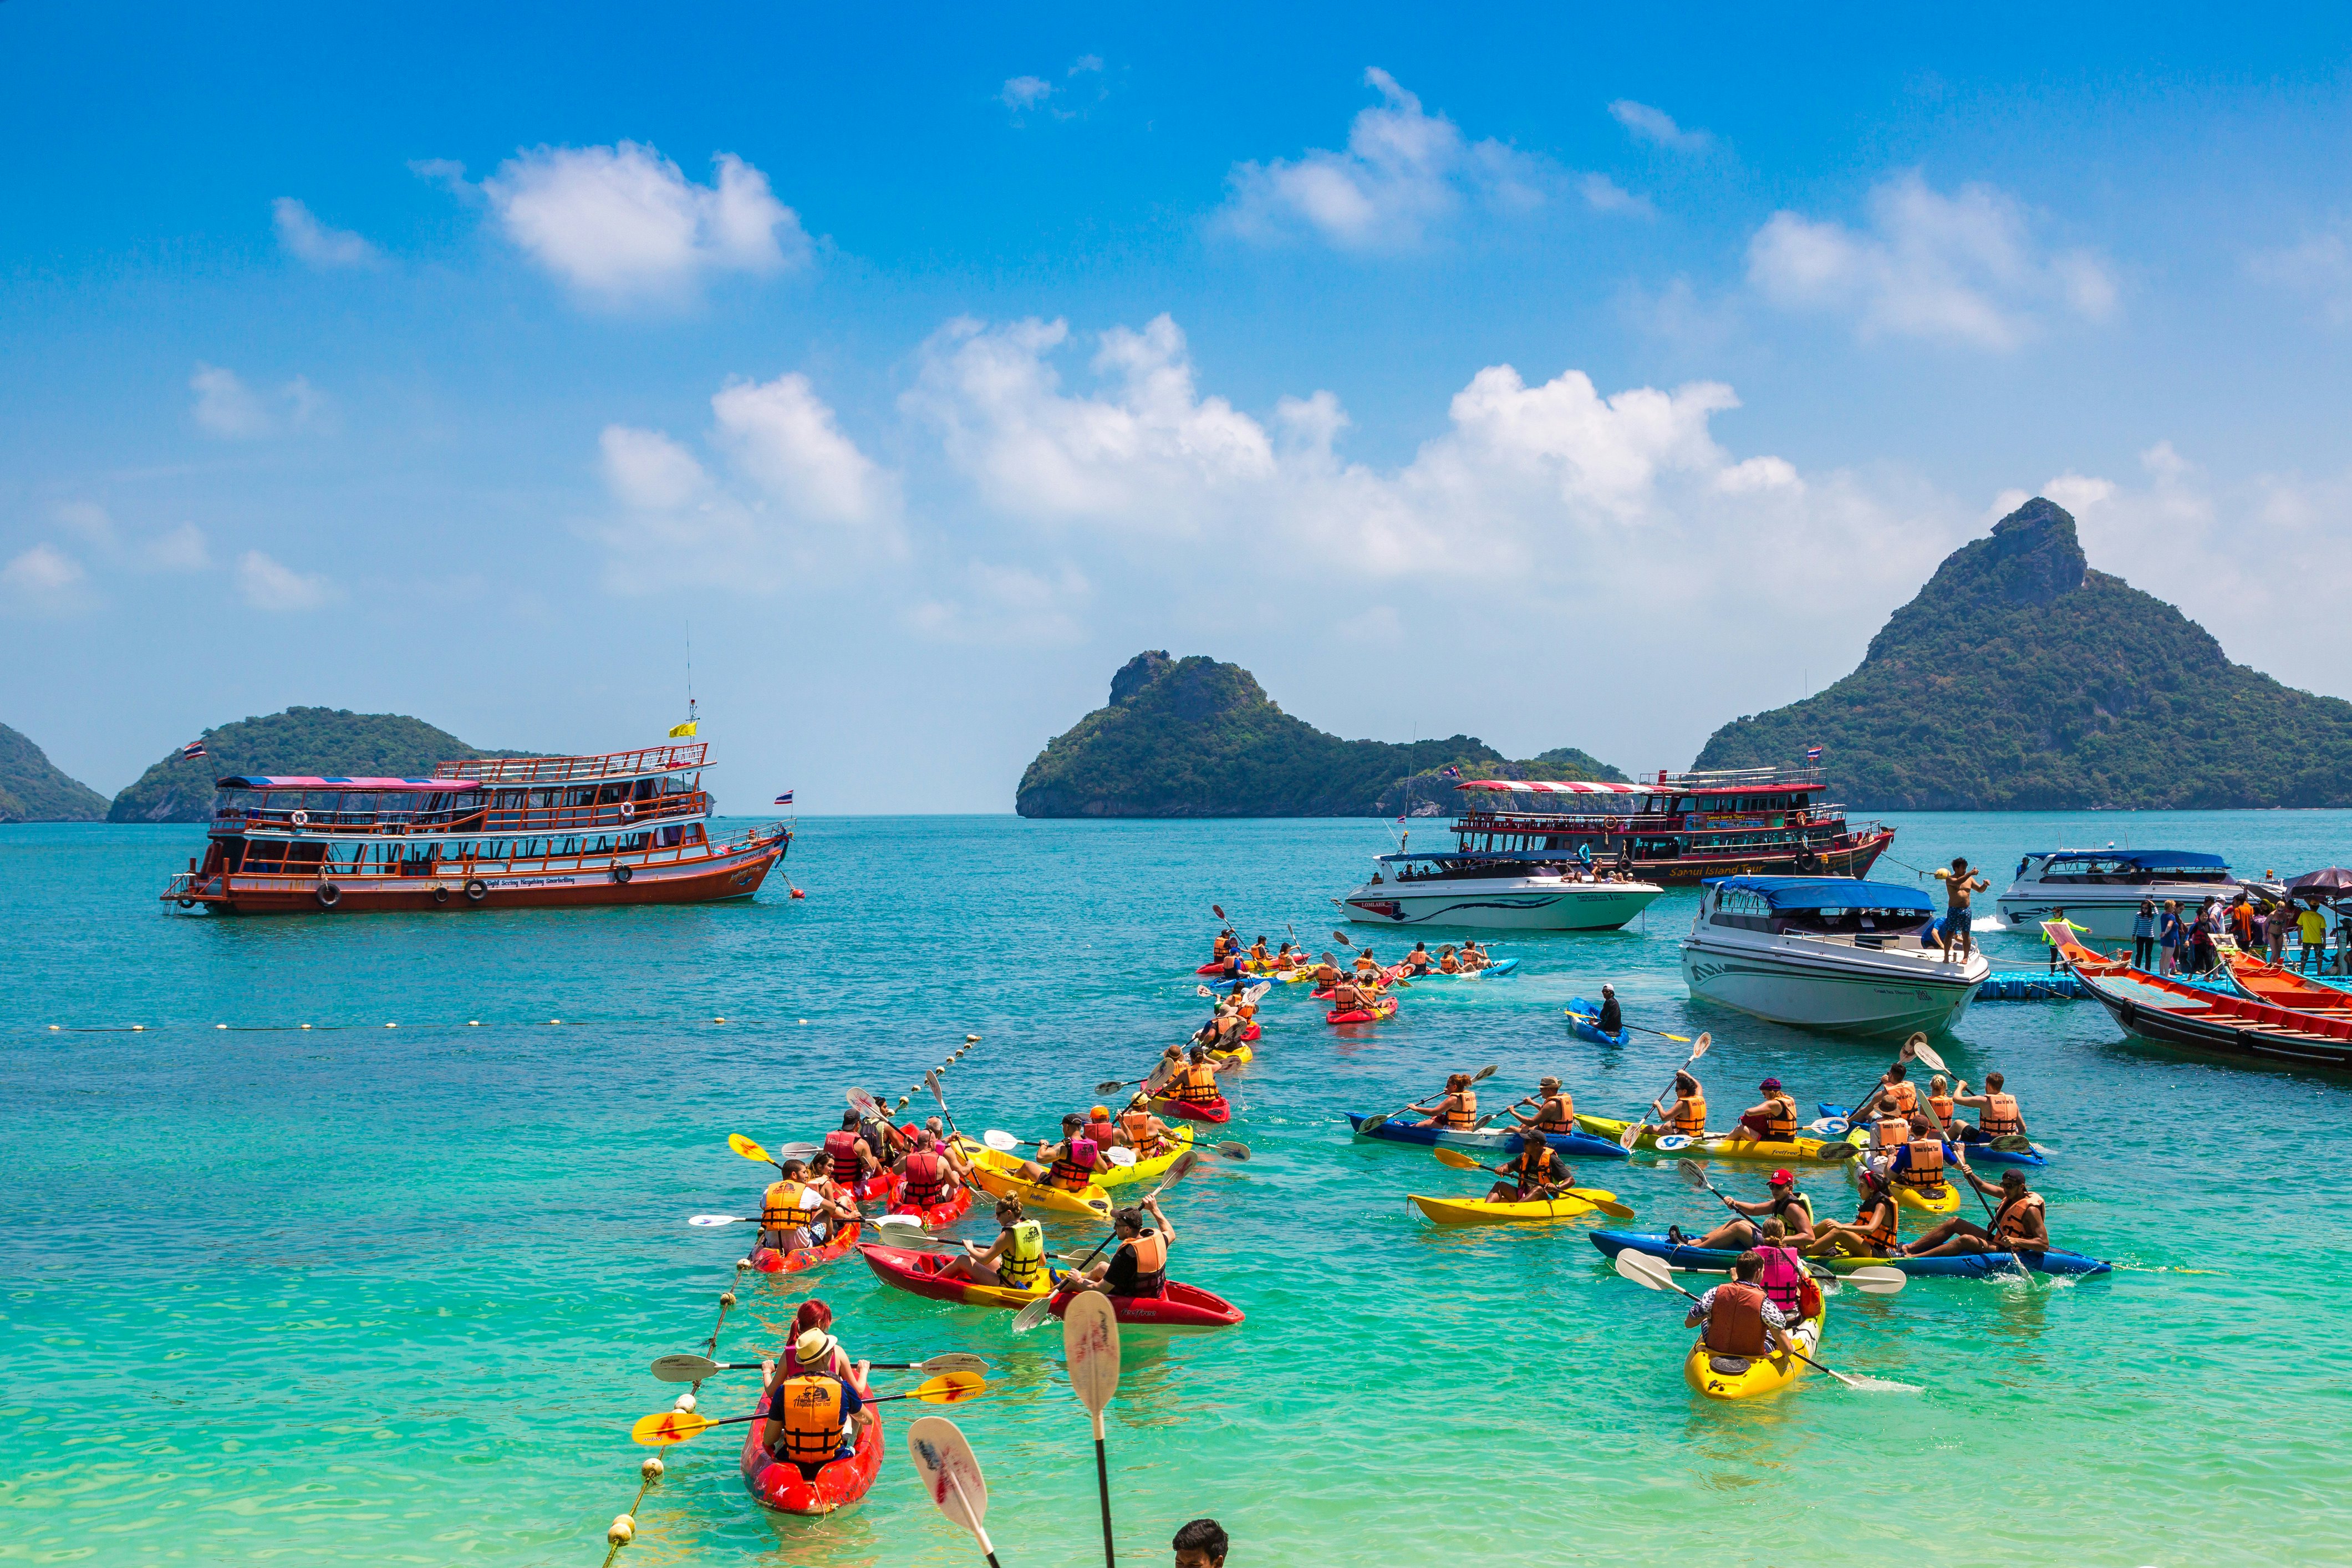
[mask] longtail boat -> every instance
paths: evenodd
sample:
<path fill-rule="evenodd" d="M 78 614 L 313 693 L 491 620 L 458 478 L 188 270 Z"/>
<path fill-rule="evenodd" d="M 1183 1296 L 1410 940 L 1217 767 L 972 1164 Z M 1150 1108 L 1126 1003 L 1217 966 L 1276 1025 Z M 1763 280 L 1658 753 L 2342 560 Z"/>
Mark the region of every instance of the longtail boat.
<path fill-rule="evenodd" d="M 2087 992 L 2130 1034 L 2162 1043 L 2222 1054 L 2290 1064 L 2352 1067 L 2352 1010 L 2338 1006 L 2322 1012 L 2285 1006 L 2262 996 L 2242 997 L 2194 986 L 2147 972 L 2084 947 L 2070 930 L 2052 921 L 2042 927 Z"/>

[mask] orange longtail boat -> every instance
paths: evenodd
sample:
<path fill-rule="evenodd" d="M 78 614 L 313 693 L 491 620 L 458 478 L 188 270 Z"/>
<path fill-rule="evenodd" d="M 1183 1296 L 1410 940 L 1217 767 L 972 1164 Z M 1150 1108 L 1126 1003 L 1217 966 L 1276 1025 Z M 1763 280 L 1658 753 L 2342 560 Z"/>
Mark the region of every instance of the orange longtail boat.
<path fill-rule="evenodd" d="M 714 804 L 700 784 L 708 745 L 698 742 L 590 756 L 485 759 L 442 763 L 425 778 L 236 775 L 219 778 L 207 853 L 173 878 L 160 897 L 181 907 L 227 913 L 349 912 L 575 905 L 677 903 L 750 898 L 789 849 L 793 830 L 780 821 L 717 839 L 708 829 Z"/>

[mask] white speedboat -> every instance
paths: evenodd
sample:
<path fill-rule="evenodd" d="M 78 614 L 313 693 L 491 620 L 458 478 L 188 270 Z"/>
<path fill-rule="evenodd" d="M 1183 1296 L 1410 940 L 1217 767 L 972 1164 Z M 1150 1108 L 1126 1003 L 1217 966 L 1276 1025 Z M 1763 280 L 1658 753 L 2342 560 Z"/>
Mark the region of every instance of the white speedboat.
<path fill-rule="evenodd" d="M 1997 899 L 1998 914 L 2012 928 L 2033 930 L 2060 910 L 2094 941 L 2129 941 L 2140 902 L 2149 900 L 2160 915 L 2168 900 L 2179 900 L 2184 916 L 2192 915 L 2206 899 L 2232 900 L 2242 888 L 2221 856 L 2177 850 L 2110 849 L 2032 852 L 2021 857 L 2013 883 Z"/>
<path fill-rule="evenodd" d="M 1946 960 L 1929 934 L 1933 910 L 1925 892 L 1903 885 L 1833 878 L 1746 876 L 1708 880 L 1682 954 L 1685 978 L 1693 995 L 1779 1023 L 1823 1031 L 1873 1035 L 1936 1032 L 1956 1025 L 1990 973 L 1989 961 L 1972 950 L 1965 960 Z"/>
<path fill-rule="evenodd" d="M 1485 929 L 1579 931 L 1617 929 L 1633 920 L 1664 891 L 1655 883 L 1596 876 L 1560 856 L 1549 860 L 1446 852 L 1381 855 L 1374 877 L 1340 901 L 1350 922 L 1386 926 L 1449 926 Z"/>

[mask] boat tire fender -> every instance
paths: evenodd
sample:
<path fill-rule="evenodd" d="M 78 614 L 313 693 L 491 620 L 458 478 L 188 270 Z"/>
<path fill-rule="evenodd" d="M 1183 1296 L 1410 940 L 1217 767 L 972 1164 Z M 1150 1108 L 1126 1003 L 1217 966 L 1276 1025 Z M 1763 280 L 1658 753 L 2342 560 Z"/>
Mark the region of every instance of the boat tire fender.
<path fill-rule="evenodd" d="M 626 865 L 617 865 L 613 868 L 610 874 L 613 881 L 617 884 L 625 885 L 630 881 L 633 876 L 633 868 Z"/>
<path fill-rule="evenodd" d="M 183 897 L 177 900 L 178 907 L 184 910 L 192 909 L 194 905 L 196 900 L 192 898 Z"/>
<path fill-rule="evenodd" d="M 331 881 L 322 881 L 315 888 L 315 898 L 322 908 L 332 909 L 339 903 L 341 895 L 339 887 Z"/>
<path fill-rule="evenodd" d="M 434 903 L 437 906 L 446 905 L 449 899 L 449 889 L 444 885 L 436 885 L 432 890 L 431 896 Z"/>
<path fill-rule="evenodd" d="M 478 904 L 485 900 L 488 891 L 487 884 L 479 879 L 467 879 L 464 886 L 464 891 L 469 901 Z"/>

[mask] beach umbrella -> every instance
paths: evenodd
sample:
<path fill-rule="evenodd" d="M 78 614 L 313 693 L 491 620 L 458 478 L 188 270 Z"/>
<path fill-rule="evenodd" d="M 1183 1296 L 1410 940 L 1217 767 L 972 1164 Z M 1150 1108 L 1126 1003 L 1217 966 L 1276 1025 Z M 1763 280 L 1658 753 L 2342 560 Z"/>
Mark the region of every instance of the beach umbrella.
<path fill-rule="evenodd" d="M 2341 897 L 2352 895 L 2352 871 L 2339 867 L 2329 867 L 2291 879 L 2285 885 L 2289 897 L 2316 899 L 2330 896 Z"/>

